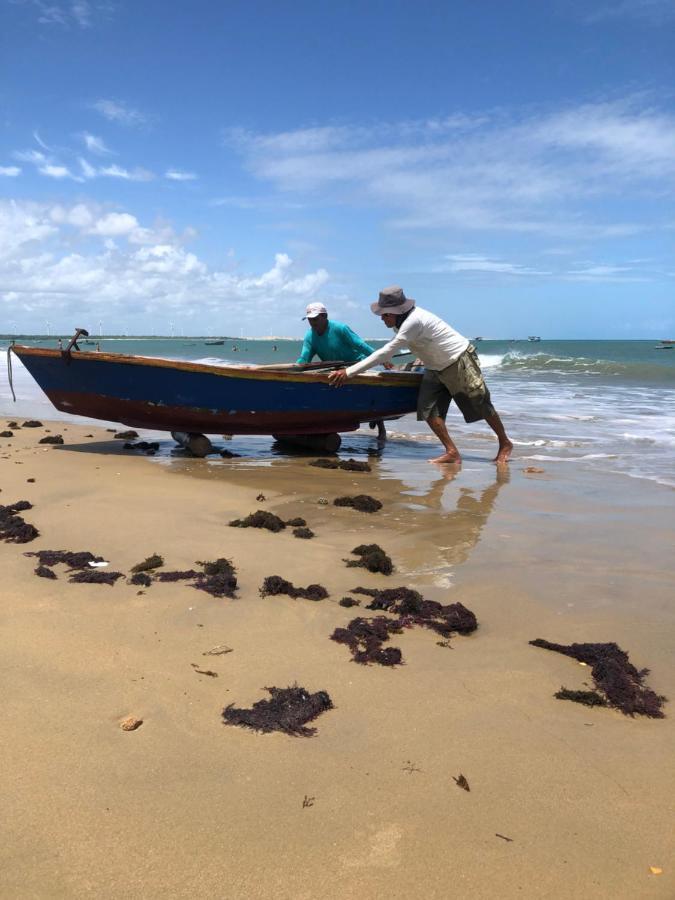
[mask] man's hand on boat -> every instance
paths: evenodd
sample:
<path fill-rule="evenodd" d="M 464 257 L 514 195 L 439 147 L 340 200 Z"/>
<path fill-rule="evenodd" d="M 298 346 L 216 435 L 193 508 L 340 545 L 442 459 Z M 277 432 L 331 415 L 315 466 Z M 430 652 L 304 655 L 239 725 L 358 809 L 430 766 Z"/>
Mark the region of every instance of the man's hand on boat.
<path fill-rule="evenodd" d="M 340 369 L 336 369 L 329 373 L 328 378 L 330 384 L 335 387 L 341 387 L 348 379 L 345 367 Z M 395 368 L 394 364 L 390 362 L 384 362 L 382 365 L 387 371 Z"/>
<path fill-rule="evenodd" d="M 335 387 L 339 387 L 345 383 L 348 379 L 347 373 L 345 368 L 341 368 L 333 371 L 329 373 L 328 378 L 330 384 Z"/>

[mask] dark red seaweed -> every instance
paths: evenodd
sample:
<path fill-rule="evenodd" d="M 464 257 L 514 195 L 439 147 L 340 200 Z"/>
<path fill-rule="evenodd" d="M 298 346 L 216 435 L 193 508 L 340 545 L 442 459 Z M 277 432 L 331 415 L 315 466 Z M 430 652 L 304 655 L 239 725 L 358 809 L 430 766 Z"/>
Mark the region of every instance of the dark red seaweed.
<path fill-rule="evenodd" d="M 659 695 L 644 685 L 644 680 L 649 673 L 648 669 L 639 670 L 630 663 L 628 654 L 615 643 L 574 643 L 570 645 L 557 644 L 541 639 L 529 641 L 531 645 L 561 653 L 593 667 L 591 673 L 597 687 L 604 695 L 611 706 L 620 710 L 627 715 L 633 716 L 637 714 L 655 718 L 664 718 L 662 707 L 667 698 Z"/>
<path fill-rule="evenodd" d="M 273 575 L 265 578 L 260 591 L 260 596 L 277 595 L 282 594 L 290 596 L 293 598 L 303 598 L 315 601 L 319 601 L 324 599 L 329 596 L 328 592 L 322 585 L 316 584 L 311 584 L 304 588 L 300 588 L 296 587 L 291 583 L 277 575 Z"/>
<path fill-rule="evenodd" d="M 356 510 L 369 513 L 374 513 L 382 508 L 382 503 L 376 499 L 368 495 L 363 494 L 361 495 L 338 497 L 333 501 L 335 506 L 342 507 L 350 507 Z"/>
<path fill-rule="evenodd" d="M 18 513 L 32 509 L 32 504 L 28 501 L 23 500 L 9 505 L 0 505 L 0 540 L 10 543 L 27 543 L 39 536 L 39 531 L 31 524 L 26 522 Z"/>
<path fill-rule="evenodd" d="M 272 687 L 265 688 L 272 698 L 258 701 L 250 708 L 236 708 L 232 703 L 224 709 L 222 715 L 225 724 L 241 726 L 264 733 L 279 731 L 289 735 L 310 737 L 316 733 L 316 728 L 307 727 L 307 723 L 314 720 L 322 713 L 333 708 L 333 704 L 327 692 L 321 691 L 312 694 L 303 688 L 296 685 L 283 689 Z"/>

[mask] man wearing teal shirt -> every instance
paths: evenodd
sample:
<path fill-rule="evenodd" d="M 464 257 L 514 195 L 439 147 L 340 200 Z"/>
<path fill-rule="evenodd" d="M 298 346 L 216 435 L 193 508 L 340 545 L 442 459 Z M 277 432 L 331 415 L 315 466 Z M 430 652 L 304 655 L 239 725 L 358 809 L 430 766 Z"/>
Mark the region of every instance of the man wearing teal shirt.
<path fill-rule="evenodd" d="M 333 321 L 329 321 L 325 305 L 318 301 L 307 306 L 305 319 L 309 321 L 310 329 L 305 336 L 301 353 L 296 363 L 301 364 L 309 363 L 316 354 L 322 361 L 341 361 L 354 363 L 366 358 L 374 352 L 373 348 L 359 337 L 348 325 Z"/>
<path fill-rule="evenodd" d="M 301 353 L 296 364 L 308 364 L 316 354 L 322 361 L 340 361 L 354 363 L 361 361 L 374 352 L 373 348 L 359 337 L 348 325 L 333 321 L 329 321 L 326 307 L 322 302 L 309 303 L 306 309 L 306 316 L 302 318 L 310 323 L 310 329 L 305 336 Z M 386 441 L 386 430 L 382 420 L 370 423 L 371 428 L 378 427 L 378 442 Z"/>

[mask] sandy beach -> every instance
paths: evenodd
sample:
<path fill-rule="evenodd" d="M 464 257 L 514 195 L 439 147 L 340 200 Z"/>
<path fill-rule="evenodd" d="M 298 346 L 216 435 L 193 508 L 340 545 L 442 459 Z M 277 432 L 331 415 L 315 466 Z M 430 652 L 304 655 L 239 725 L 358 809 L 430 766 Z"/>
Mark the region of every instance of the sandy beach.
<path fill-rule="evenodd" d="M 454 477 L 430 465 L 413 472 L 371 460 L 372 473 L 320 470 L 303 457 L 254 460 L 151 459 L 127 450 L 104 428 L 44 421 L 42 428 L 18 428 L 0 442 L 0 504 L 29 500 L 35 507 L 22 514 L 41 534 L 29 544 L 0 543 L 4 704 L 1 753 L 0 895 L 4 897 L 395 898 L 672 898 L 675 894 L 673 842 L 675 706 L 667 702 L 664 719 L 631 718 L 614 709 L 587 707 L 553 698 L 557 689 L 593 687 L 588 666 L 527 644 L 537 637 L 559 643 L 616 641 L 637 667 L 652 670 L 646 682 L 658 693 L 675 699 L 674 517 L 672 489 L 607 474 L 602 478 L 562 467 L 531 474 L 516 454 L 507 472 L 497 473 L 486 452 Z M 408 587 L 444 604 L 459 601 L 477 615 L 478 631 L 444 641 L 427 628 L 412 628 L 390 639 L 404 654 L 399 668 L 356 664 L 330 634 L 367 610 L 342 608 L 338 601 L 357 585 L 373 588 Z M 24 551 L 92 550 L 122 574 L 156 551 L 169 569 L 191 569 L 197 560 L 232 559 L 239 583 L 235 598 L 217 598 L 179 582 L 140 588 L 121 578 L 114 586 L 70 583 L 62 564 L 54 581 L 33 575 L 37 562 Z M 247 706 L 266 697 L 265 687 L 294 685 L 328 693 L 335 707 L 316 718 L 311 739 L 225 726 L 220 713 L 226 705 Z M 262 507 L 286 519 L 302 516 L 316 535 L 313 540 L 227 524 Z M 301 586 L 319 582 L 330 594 L 323 602 L 259 595 L 263 579 L 273 573 Z M 389 552 L 396 570 L 389 577 L 344 565 L 355 545 L 374 542 Z M 372 515 L 332 506 L 334 497 L 360 492 L 379 498 L 384 508 Z M 64 435 L 61 447 L 38 444 L 47 431 Z M 119 728 L 128 715 L 143 720 L 134 732 Z M 232 652 L 205 655 L 222 644 Z M 463 774 L 471 790 L 455 784 Z"/>

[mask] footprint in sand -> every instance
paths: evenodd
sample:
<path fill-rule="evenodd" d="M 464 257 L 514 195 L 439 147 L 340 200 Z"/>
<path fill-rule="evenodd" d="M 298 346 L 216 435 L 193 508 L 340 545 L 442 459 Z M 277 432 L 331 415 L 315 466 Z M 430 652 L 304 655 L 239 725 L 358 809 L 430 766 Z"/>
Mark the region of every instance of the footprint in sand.
<path fill-rule="evenodd" d="M 399 825 L 394 823 L 373 833 L 369 839 L 369 847 L 343 856 L 342 861 L 344 866 L 350 868 L 373 866 L 381 868 L 391 868 L 400 865 L 401 861 L 400 844 L 402 836 L 402 830 Z"/>

